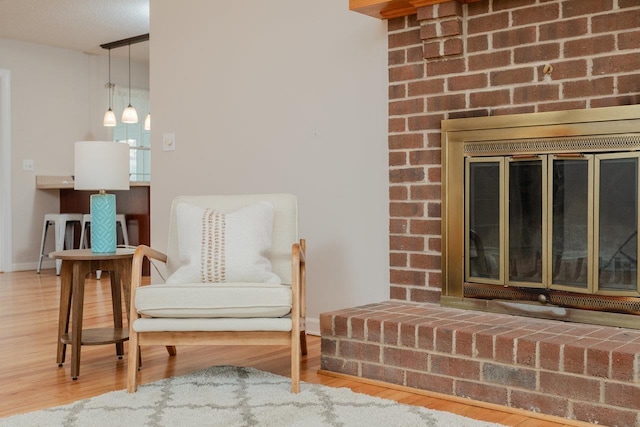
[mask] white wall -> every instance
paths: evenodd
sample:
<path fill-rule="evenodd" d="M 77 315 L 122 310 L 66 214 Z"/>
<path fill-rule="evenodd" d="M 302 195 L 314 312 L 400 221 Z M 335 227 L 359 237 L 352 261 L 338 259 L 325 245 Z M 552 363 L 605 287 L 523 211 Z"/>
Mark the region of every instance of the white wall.
<path fill-rule="evenodd" d="M 165 249 L 170 201 L 179 194 L 218 194 L 273 192 L 290 192 L 299 196 L 301 232 L 308 244 L 308 316 L 315 320 L 321 312 L 389 299 L 388 265 L 387 61 L 386 22 L 349 12 L 346 0 L 240 0 L 229 2 L 156 0 L 151 3 L 151 102 L 153 113 L 152 140 L 152 245 Z M 176 152 L 162 152 L 161 139 L 164 132 L 176 133 Z"/>
<path fill-rule="evenodd" d="M 74 51 L 5 39 L 0 39 L 0 69 L 9 71 L 11 78 L 11 109 L 12 221 L 13 241 L 11 270 L 36 269 L 44 214 L 59 210 L 58 192 L 53 190 L 35 190 L 35 175 L 73 175 L 73 143 L 78 140 L 110 138 L 108 131 L 101 126 L 103 114 L 107 107 L 107 92 L 104 86 L 108 79 L 107 56 L 98 57 Z M 148 64 L 132 63 L 133 86 L 148 88 Z M 128 71 L 126 60 L 112 60 L 112 78 L 119 84 L 127 85 Z M 35 171 L 22 171 L 22 159 L 34 159 Z M 52 250 L 53 236 L 51 232 L 49 239 Z"/>

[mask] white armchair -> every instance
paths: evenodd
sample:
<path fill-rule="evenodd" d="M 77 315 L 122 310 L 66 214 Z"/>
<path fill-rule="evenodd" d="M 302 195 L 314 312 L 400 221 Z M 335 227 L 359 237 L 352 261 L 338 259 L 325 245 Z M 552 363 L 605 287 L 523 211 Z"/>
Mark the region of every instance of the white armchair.
<path fill-rule="evenodd" d="M 164 345 L 173 356 L 176 345 L 289 345 L 291 349 L 291 390 L 296 394 L 299 390 L 301 354 L 306 354 L 306 341 L 304 327 L 305 309 L 305 241 L 298 238 L 298 208 L 295 196 L 286 194 L 177 197 L 172 204 L 167 255 L 143 245 L 137 248 L 132 264 L 130 331 L 127 390 L 134 393 L 137 388 L 137 373 L 140 367 L 139 345 Z M 143 286 L 141 282 L 143 257 L 166 262 L 167 278 L 165 283 Z"/>

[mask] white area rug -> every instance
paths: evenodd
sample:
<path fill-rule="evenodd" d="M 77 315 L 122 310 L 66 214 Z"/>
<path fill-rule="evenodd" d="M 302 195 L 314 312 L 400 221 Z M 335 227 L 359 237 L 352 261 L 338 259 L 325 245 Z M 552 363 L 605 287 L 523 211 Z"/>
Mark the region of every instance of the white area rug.
<path fill-rule="evenodd" d="M 421 426 L 481 427 L 498 425 L 439 411 L 408 405 L 352 392 L 348 389 L 303 383 L 299 394 L 290 394 L 290 379 L 251 368 L 216 366 L 188 375 L 166 379 L 140 386 L 136 394 L 129 394 L 123 390 L 109 393 L 67 405 L 0 419 L 0 426 L 169 426 L 173 427 L 180 426 L 298 426 L 303 427 L 326 426 L 396 426 L 400 427 Z"/>

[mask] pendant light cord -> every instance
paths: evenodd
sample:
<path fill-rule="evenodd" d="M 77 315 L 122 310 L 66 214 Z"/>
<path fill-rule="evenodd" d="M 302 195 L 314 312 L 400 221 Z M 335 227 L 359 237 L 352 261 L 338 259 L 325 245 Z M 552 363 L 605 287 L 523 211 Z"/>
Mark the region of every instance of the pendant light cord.
<path fill-rule="evenodd" d="M 128 45 L 129 53 L 129 94 L 129 106 L 131 106 L 131 57 L 130 52 L 131 44 Z"/>
<path fill-rule="evenodd" d="M 112 108 L 112 92 L 111 73 L 111 49 L 109 49 L 108 54 L 108 58 L 109 70 L 108 74 L 109 76 L 108 91 L 109 97 L 109 110 L 113 109 Z"/>

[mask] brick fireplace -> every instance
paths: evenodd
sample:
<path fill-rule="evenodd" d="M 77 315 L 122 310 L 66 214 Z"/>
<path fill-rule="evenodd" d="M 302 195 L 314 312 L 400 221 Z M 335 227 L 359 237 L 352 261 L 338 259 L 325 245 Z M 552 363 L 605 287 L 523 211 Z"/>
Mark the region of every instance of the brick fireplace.
<path fill-rule="evenodd" d="M 640 0 L 393 0 L 351 0 L 353 9 L 388 21 L 389 75 L 389 183 L 390 301 L 321 315 L 322 369 L 564 417 L 609 425 L 640 426 L 640 331 L 630 328 L 579 324 L 457 309 L 440 306 L 443 284 L 442 251 L 442 120 L 597 108 L 640 104 Z"/>
<path fill-rule="evenodd" d="M 443 202 L 442 207 L 442 266 L 443 281 L 441 305 L 551 319 L 640 329 L 640 281 L 638 231 L 640 220 L 640 195 L 638 180 L 640 168 L 640 105 L 623 106 L 450 120 L 442 121 Z"/>

